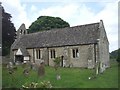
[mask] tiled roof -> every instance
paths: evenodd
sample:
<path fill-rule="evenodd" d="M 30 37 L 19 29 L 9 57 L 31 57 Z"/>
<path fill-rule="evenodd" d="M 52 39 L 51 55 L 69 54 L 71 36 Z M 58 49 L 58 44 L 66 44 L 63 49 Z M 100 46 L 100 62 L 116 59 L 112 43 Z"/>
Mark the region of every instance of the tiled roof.
<path fill-rule="evenodd" d="M 64 28 L 58 29 L 56 29 L 45 31 L 29 34 L 21 36 L 21 38 L 15 41 L 12 46 L 12 49 L 17 49 L 21 47 L 22 46 L 26 48 L 30 48 L 45 47 L 51 47 L 60 46 L 75 45 L 85 44 L 96 43 L 97 39 L 99 39 L 99 23 L 93 23 L 91 24 L 81 25 L 77 26 Z"/>

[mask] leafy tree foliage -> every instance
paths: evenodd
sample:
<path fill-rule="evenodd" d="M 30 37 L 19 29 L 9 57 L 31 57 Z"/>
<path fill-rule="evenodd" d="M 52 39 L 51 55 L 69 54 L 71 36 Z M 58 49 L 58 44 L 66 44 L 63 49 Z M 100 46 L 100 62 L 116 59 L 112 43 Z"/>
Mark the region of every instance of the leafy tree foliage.
<path fill-rule="evenodd" d="M 117 62 L 120 64 L 120 47 L 118 50 Z"/>
<path fill-rule="evenodd" d="M 61 79 L 61 77 L 59 73 L 58 68 L 60 67 L 61 57 L 57 57 L 53 60 L 54 62 L 54 66 L 56 73 L 56 78 L 57 80 Z"/>
<path fill-rule="evenodd" d="M 57 57 L 53 60 L 55 64 L 54 67 L 56 71 L 60 65 L 61 59 L 61 57 Z"/>
<path fill-rule="evenodd" d="M 60 28 L 69 27 L 71 26 L 65 21 L 58 17 L 44 16 L 39 16 L 41 17 L 37 18 L 37 20 L 31 24 L 31 27 L 30 25 L 28 32 L 29 30 L 29 34 L 30 33 L 41 31 L 48 30 L 56 28 Z"/>
<path fill-rule="evenodd" d="M 10 47 L 13 42 L 14 42 L 15 36 L 16 31 L 14 25 L 11 21 L 12 16 L 10 14 L 6 12 L 5 11 L 3 7 L 1 7 L 2 9 L 2 55 L 4 56 L 9 54 L 10 52 Z"/>
<path fill-rule="evenodd" d="M 112 51 L 110 54 L 110 58 L 113 59 L 117 59 L 118 54 L 118 50 L 114 50 L 116 51 Z"/>
<path fill-rule="evenodd" d="M 113 59 L 117 60 L 118 63 L 120 63 L 120 47 L 119 49 L 111 52 L 110 54 L 110 58 Z"/>

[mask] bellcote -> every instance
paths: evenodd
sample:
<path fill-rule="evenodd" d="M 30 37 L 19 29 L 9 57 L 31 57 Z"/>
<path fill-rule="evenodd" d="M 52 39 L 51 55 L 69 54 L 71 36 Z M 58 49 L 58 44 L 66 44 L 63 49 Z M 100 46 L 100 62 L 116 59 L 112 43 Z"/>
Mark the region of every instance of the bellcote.
<path fill-rule="evenodd" d="M 19 27 L 18 31 L 17 29 L 17 34 L 16 39 L 20 38 L 22 35 L 26 35 L 28 33 L 24 23 Z"/>

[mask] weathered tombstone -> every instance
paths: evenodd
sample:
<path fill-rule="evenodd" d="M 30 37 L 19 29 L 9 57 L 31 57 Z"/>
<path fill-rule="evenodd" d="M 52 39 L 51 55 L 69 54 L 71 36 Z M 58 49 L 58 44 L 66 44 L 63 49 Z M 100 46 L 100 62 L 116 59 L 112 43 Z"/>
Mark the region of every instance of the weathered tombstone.
<path fill-rule="evenodd" d="M 26 77 L 29 73 L 29 68 L 25 68 L 23 71 L 23 73 Z"/>
<path fill-rule="evenodd" d="M 58 74 L 57 73 L 56 79 L 59 80 L 61 79 L 61 76 Z"/>
<path fill-rule="evenodd" d="M 16 60 L 15 65 L 20 65 L 20 63 L 21 62 L 17 61 Z"/>
<path fill-rule="evenodd" d="M 36 70 L 36 64 L 31 62 L 29 64 L 31 70 Z"/>
<path fill-rule="evenodd" d="M 10 61 L 7 65 L 8 70 L 9 69 L 12 69 L 13 67 L 12 61 L 11 63 Z"/>
<path fill-rule="evenodd" d="M 30 67 L 30 69 L 33 69 L 33 63 L 31 62 L 28 63 Z"/>
<path fill-rule="evenodd" d="M 9 67 L 12 68 L 13 67 L 13 63 L 11 62 L 9 62 Z"/>
<path fill-rule="evenodd" d="M 15 64 L 11 62 L 10 61 L 7 65 L 8 70 L 9 74 L 15 73 L 14 72 L 16 69 L 17 71 L 17 66 L 13 65 Z"/>
<path fill-rule="evenodd" d="M 45 63 L 41 62 L 38 68 L 38 76 L 44 76 L 45 75 L 45 71 L 44 64 Z"/>
<path fill-rule="evenodd" d="M 32 63 L 32 69 L 36 71 L 38 69 L 36 64 L 34 63 Z"/>
<path fill-rule="evenodd" d="M 93 67 L 92 60 L 88 60 L 88 69 L 92 69 Z"/>
<path fill-rule="evenodd" d="M 9 68 L 9 64 L 7 64 L 6 66 L 7 70 Z"/>
<path fill-rule="evenodd" d="M 100 68 L 100 73 L 103 73 L 105 70 L 105 64 L 101 63 Z"/>

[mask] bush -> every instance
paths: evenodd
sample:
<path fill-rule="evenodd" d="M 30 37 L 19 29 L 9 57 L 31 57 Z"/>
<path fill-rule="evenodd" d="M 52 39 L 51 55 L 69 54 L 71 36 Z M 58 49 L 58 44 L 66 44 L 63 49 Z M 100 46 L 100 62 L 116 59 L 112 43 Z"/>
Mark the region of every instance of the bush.
<path fill-rule="evenodd" d="M 53 60 L 55 64 L 54 66 L 55 70 L 57 70 L 60 64 L 61 60 L 61 58 L 59 57 L 57 57 Z"/>
<path fill-rule="evenodd" d="M 31 83 L 26 83 L 23 85 L 22 86 L 23 89 L 32 88 L 52 88 L 53 87 L 50 82 L 51 81 L 44 81 L 40 83 L 33 82 Z"/>

